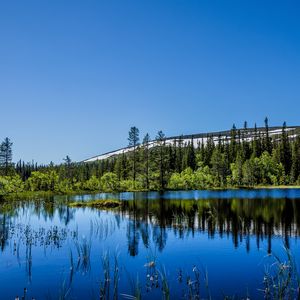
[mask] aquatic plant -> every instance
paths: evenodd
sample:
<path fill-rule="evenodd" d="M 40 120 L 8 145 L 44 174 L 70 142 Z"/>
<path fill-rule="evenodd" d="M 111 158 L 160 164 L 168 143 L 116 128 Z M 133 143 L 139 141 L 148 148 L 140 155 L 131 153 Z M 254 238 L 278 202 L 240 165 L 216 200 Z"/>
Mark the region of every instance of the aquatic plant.
<path fill-rule="evenodd" d="M 133 280 L 131 276 L 129 274 L 128 278 L 130 286 L 131 286 L 132 294 L 128 294 L 122 293 L 121 295 L 124 299 L 135 300 L 141 300 L 142 298 L 142 291 L 141 286 L 139 282 L 139 278 L 138 275 L 136 280 Z"/>
<path fill-rule="evenodd" d="M 171 299 L 170 298 L 170 290 L 167 276 L 165 268 L 163 266 L 163 269 L 159 272 L 161 277 L 162 287 L 162 299 L 167 300 Z"/>
<path fill-rule="evenodd" d="M 114 255 L 114 264 L 112 274 L 111 276 L 110 261 L 110 257 L 109 252 L 104 252 L 101 258 L 102 264 L 103 280 L 100 281 L 100 299 L 110 299 L 111 290 L 112 288 L 112 299 L 116 300 L 118 297 L 119 274 L 118 254 L 117 251 Z"/>
<path fill-rule="evenodd" d="M 265 272 L 263 280 L 264 289 L 260 290 L 263 292 L 265 299 L 300 299 L 300 279 L 296 264 L 294 259 L 289 248 L 284 244 L 284 251 L 286 258 L 285 260 L 282 259 L 277 255 L 273 253 L 271 256 L 274 260 L 273 264 L 265 266 Z"/>
<path fill-rule="evenodd" d="M 84 273 L 86 273 L 90 271 L 91 267 L 90 257 L 91 253 L 91 240 L 87 240 L 86 238 L 83 238 L 80 244 L 77 240 L 75 243 L 75 247 L 77 251 L 78 259 L 76 270 L 80 270 L 79 269 Z"/>

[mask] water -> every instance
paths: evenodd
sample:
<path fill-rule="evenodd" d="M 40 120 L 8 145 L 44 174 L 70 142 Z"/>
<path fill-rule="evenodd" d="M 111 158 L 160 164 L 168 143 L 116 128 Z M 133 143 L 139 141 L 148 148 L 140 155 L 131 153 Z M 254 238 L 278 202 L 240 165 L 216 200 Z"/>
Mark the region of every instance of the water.
<path fill-rule="evenodd" d="M 194 279 L 196 269 L 200 273 L 201 281 L 200 285 L 201 297 L 206 298 L 210 292 L 213 298 L 222 298 L 224 295 L 242 297 L 249 295 L 251 299 L 263 299 L 262 284 L 265 269 L 274 262 L 274 258 L 268 254 L 273 253 L 286 260 L 284 244 L 290 249 L 296 262 L 300 262 L 300 247 L 298 240 L 300 225 L 300 189 L 267 189 L 263 190 L 196 191 L 186 192 L 101 194 L 96 195 L 59 196 L 46 199 L 0 202 L 0 299 L 13 299 L 17 296 L 22 297 L 25 289 L 26 299 L 70 299 L 99 299 L 100 286 L 104 281 L 103 256 L 106 252 L 110 259 L 110 268 L 114 268 L 114 257 L 117 256 L 119 277 L 118 294 L 120 299 L 126 299 L 122 294 L 133 295 L 137 280 L 141 289 L 143 299 L 161 299 L 161 273 L 166 272 L 172 299 L 182 299 L 186 292 L 188 275 Z M 67 206 L 68 201 L 86 201 L 101 198 L 114 198 L 124 201 L 122 208 L 112 211 L 107 211 L 89 208 L 71 208 Z M 208 289 L 205 288 L 204 279 L 205 273 L 208 280 Z M 151 261 L 155 262 L 155 267 L 151 266 Z"/>

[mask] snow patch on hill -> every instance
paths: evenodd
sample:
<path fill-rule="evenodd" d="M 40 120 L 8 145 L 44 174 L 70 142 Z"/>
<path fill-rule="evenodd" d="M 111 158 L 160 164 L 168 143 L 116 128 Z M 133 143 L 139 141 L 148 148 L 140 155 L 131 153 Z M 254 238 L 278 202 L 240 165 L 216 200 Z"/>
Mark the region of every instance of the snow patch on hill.
<path fill-rule="evenodd" d="M 171 137 L 165 139 L 165 145 L 173 145 L 175 142 L 178 146 L 178 142 L 180 139 L 183 145 L 190 143 L 193 141 L 194 147 L 197 147 L 203 143 L 205 145 L 208 139 L 212 138 L 214 143 L 217 144 L 220 139 L 224 141 L 230 141 L 231 136 L 229 131 L 222 131 L 224 132 L 204 133 L 199 134 L 184 136 Z M 83 161 L 84 163 L 93 162 L 99 160 L 104 160 L 121 154 L 130 152 L 135 149 L 132 147 L 127 147 L 102 154 L 97 156 L 92 157 Z M 255 130 L 253 128 L 245 131 L 240 128 L 241 136 L 245 141 L 252 141 L 255 137 Z M 279 139 L 282 132 L 282 128 L 278 127 L 274 127 L 269 129 L 269 136 L 275 138 Z M 300 129 L 300 127 L 289 127 L 285 129 L 289 133 L 293 133 L 289 135 L 290 138 L 294 138 L 298 136 L 298 133 L 295 133 L 295 129 Z M 259 128 L 257 132 L 260 136 L 264 137 L 266 133 L 264 128 Z M 157 141 L 153 141 L 148 144 L 149 149 L 157 145 Z"/>

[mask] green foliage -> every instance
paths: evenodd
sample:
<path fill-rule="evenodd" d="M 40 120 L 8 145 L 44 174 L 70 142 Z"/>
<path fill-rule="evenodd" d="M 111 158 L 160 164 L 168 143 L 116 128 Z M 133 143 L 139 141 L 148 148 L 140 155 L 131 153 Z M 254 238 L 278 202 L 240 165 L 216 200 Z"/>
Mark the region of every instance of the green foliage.
<path fill-rule="evenodd" d="M 101 183 L 99 179 L 95 176 L 93 175 L 92 177 L 83 183 L 83 189 L 85 190 L 96 191 L 101 189 Z"/>
<path fill-rule="evenodd" d="M 281 132 L 273 139 L 269 134 L 268 120 L 266 117 L 264 129 L 260 128 L 248 129 L 246 121 L 243 129 L 237 129 L 234 124 L 228 137 L 212 135 L 199 140 L 196 148 L 192 135 L 188 141 L 179 138 L 171 144 L 166 139 L 165 135 L 162 131 L 158 132 L 155 141 L 150 141 L 150 137 L 147 133 L 139 145 L 139 129 L 133 126 L 129 132 L 129 145 L 133 150 L 107 159 L 90 163 L 75 163 L 67 155 L 59 166 L 52 163 L 46 166 L 19 161 L 14 165 L 12 161 L 12 142 L 7 138 L 2 142 L 0 152 L 0 181 L 0 195 L 25 191 L 42 191 L 54 193 L 66 193 L 78 191 L 100 191 L 107 192 L 172 189 L 200 189 L 221 188 L 245 186 L 252 187 L 258 185 L 300 185 L 300 137 L 289 136 L 289 132 L 284 122 Z"/>
<path fill-rule="evenodd" d="M 36 171 L 32 172 L 31 176 L 30 177 L 27 181 L 27 188 L 31 191 L 56 191 L 56 188 L 59 182 L 59 178 L 57 173 L 52 170 L 51 170 L 44 172 Z"/>
<path fill-rule="evenodd" d="M 125 180 L 121 180 L 120 182 L 119 189 L 121 191 L 138 191 L 143 190 L 143 184 L 142 182 L 138 180 L 136 181 L 129 179 Z"/>
<path fill-rule="evenodd" d="M 19 193 L 24 191 L 24 183 L 19 175 L 15 175 L 13 176 L 0 176 L 0 195 L 5 195 L 11 193 Z"/>
<path fill-rule="evenodd" d="M 101 190 L 104 192 L 109 192 L 118 191 L 119 189 L 119 182 L 117 177 L 116 174 L 112 173 L 113 172 L 108 172 L 101 177 L 100 182 Z"/>

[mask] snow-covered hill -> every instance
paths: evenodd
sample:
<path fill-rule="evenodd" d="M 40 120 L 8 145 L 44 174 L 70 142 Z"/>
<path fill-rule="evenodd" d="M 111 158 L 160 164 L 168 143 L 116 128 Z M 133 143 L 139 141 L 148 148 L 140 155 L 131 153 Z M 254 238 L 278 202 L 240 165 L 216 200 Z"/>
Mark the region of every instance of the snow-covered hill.
<path fill-rule="evenodd" d="M 208 139 L 212 138 L 215 144 L 219 142 L 220 139 L 224 141 L 229 141 L 231 137 L 231 131 L 230 130 L 226 131 L 195 134 L 189 135 L 185 135 L 168 137 L 164 140 L 166 145 L 177 143 L 181 140 L 182 144 L 187 144 L 193 142 L 194 146 L 197 147 L 203 143 L 206 144 Z M 85 163 L 99 160 L 103 160 L 115 156 L 132 151 L 134 147 L 125 147 L 120 149 L 102 154 L 89 158 L 83 161 Z M 240 134 L 241 139 L 249 141 L 253 140 L 256 136 L 254 127 L 246 130 L 242 129 L 236 129 Z M 269 135 L 272 139 L 279 140 L 282 132 L 282 127 L 269 127 Z M 286 130 L 288 133 L 290 138 L 292 139 L 299 135 L 300 135 L 300 126 L 294 126 L 292 127 L 287 127 Z M 257 128 L 257 136 L 264 136 L 266 133 L 265 128 Z M 150 148 L 156 145 L 158 143 L 155 141 L 151 141 L 148 146 Z"/>

